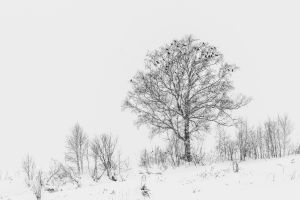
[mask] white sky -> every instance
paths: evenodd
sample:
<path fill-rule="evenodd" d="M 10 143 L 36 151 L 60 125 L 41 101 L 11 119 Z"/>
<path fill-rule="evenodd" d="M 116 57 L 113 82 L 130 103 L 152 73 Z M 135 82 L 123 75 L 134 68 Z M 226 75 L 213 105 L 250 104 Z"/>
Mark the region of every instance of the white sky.
<path fill-rule="evenodd" d="M 143 61 L 148 50 L 152 50 L 172 40 L 191 34 L 203 41 L 208 42 L 218 47 L 225 54 L 225 59 L 238 65 L 241 69 L 234 77 L 237 90 L 252 97 L 253 101 L 245 108 L 241 110 L 241 114 L 254 124 L 278 113 L 288 113 L 294 123 L 295 131 L 294 138 L 298 139 L 300 116 L 298 87 L 300 83 L 299 75 L 300 17 L 297 1 L 243 1 L 155 1 L 123 1 L 29 0 L 0 0 L 0 168 L 20 167 L 21 159 L 27 152 L 33 155 L 41 164 L 53 157 L 59 159 L 63 157 L 65 137 L 69 134 L 74 123 L 79 122 L 91 137 L 95 134 L 110 132 L 120 136 L 119 141 L 125 153 L 139 155 L 139 150 L 148 142 L 146 129 L 137 129 L 133 124 L 135 117 L 129 111 L 121 112 L 121 105 L 129 88 L 129 80 L 137 70 L 143 68 Z"/>

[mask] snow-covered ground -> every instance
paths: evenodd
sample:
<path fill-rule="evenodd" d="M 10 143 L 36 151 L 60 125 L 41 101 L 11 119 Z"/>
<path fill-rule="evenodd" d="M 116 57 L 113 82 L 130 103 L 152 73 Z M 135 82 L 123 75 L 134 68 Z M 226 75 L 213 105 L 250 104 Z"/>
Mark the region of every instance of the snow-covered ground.
<path fill-rule="evenodd" d="M 236 173 L 233 172 L 231 162 L 227 162 L 203 166 L 183 166 L 179 168 L 166 170 L 162 172 L 158 170 L 150 170 L 151 174 L 145 173 L 141 170 L 131 170 L 126 176 L 126 180 L 121 182 L 114 182 L 104 179 L 96 183 L 85 178 L 81 188 L 76 189 L 72 187 L 64 187 L 62 191 L 51 193 L 44 191 L 42 196 L 42 200 L 104 200 L 129 200 L 148 199 L 155 200 L 180 199 L 184 200 L 205 199 L 228 199 L 232 200 L 263 199 L 279 199 L 300 200 L 300 194 L 298 190 L 300 187 L 300 156 L 290 156 L 285 158 L 265 160 L 250 160 L 239 164 L 240 171 Z M 2 173 L 0 183 L 0 200 L 34 200 L 35 198 L 30 190 L 25 187 L 24 182 L 20 174 L 15 174 L 11 177 Z M 144 182 L 149 191 L 149 198 L 142 195 L 141 187 Z"/>

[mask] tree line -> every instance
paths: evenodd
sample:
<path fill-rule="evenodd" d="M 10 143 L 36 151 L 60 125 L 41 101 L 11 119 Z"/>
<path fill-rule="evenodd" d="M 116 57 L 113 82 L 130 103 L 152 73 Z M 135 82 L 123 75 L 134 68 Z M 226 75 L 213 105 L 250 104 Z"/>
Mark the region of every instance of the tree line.
<path fill-rule="evenodd" d="M 282 157 L 287 155 L 296 153 L 294 148 L 290 145 L 290 136 L 292 132 L 293 126 L 291 121 L 288 115 L 278 115 L 277 118 L 272 119 L 270 118 L 263 123 L 263 124 L 256 127 L 250 127 L 246 120 L 240 120 L 236 125 L 237 130 L 233 139 L 222 127 L 217 132 L 217 142 L 216 149 L 218 152 L 220 158 L 231 160 L 238 159 L 243 162 L 246 158 L 259 159 Z"/>
<path fill-rule="evenodd" d="M 121 174 L 129 168 L 129 161 L 121 157 L 120 151 L 118 151 L 117 138 L 110 134 L 101 134 L 89 140 L 88 136 L 77 122 L 73 128 L 71 134 L 66 137 L 66 147 L 64 163 L 53 159 L 47 172 L 38 169 L 32 156 L 26 155 L 22 163 L 22 168 L 25 174 L 25 183 L 34 193 L 37 199 L 41 199 L 41 192 L 43 188 L 51 192 L 57 191 L 59 188 L 67 183 L 71 183 L 79 187 L 81 186 L 81 179 L 83 175 L 88 175 L 97 183 L 105 174 L 111 181 L 124 180 Z"/>

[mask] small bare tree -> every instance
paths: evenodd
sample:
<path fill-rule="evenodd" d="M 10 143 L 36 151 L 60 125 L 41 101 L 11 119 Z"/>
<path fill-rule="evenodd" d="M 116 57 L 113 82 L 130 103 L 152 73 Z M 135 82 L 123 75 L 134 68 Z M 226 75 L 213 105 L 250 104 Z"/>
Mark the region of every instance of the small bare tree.
<path fill-rule="evenodd" d="M 217 129 L 216 142 L 217 144 L 216 149 L 219 154 L 219 157 L 222 159 L 226 159 L 227 153 L 227 151 L 226 144 L 229 138 L 225 131 L 223 127 L 218 126 Z"/>
<path fill-rule="evenodd" d="M 28 154 L 27 154 L 23 160 L 22 165 L 23 170 L 25 174 L 26 175 L 25 180 L 27 186 L 30 187 L 35 175 L 35 171 L 36 167 L 35 163 L 32 157 Z"/>
<path fill-rule="evenodd" d="M 229 139 L 227 143 L 228 155 L 229 158 L 232 162 L 234 158 L 234 154 L 235 155 L 237 150 L 237 146 L 235 141 L 231 139 Z"/>
<path fill-rule="evenodd" d="M 94 163 L 94 169 L 93 167 L 92 177 L 94 181 L 97 181 L 99 179 L 98 174 L 98 155 L 99 149 L 98 140 L 99 139 L 95 138 L 94 139 L 91 143 L 90 147 L 91 151 L 91 155 L 93 159 Z"/>
<path fill-rule="evenodd" d="M 265 150 L 266 146 L 264 140 L 264 134 L 263 129 L 261 125 L 259 125 L 256 129 L 257 142 L 258 144 L 259 154 L 261 159 L 264 158 L 265 158 Z"/>
<path fill-rule="evenodd" d="M 120 150 L 119 149 L 117 156 L 116 162 L 117 172 L 118 176 L 121 181 L 125 181 L 125 177 L 124 174 L 130 169 L 129 164 L 129 158 L 125 159 L 123 157 Z"/>
<path fill-rule="evenodd" d="M 289 143 L 289 137 L 292 131 L 292 124 L 287 114 L 283 116 L 278 116 L 278 120 L 279 130 L 280 130 L 283 149 L 283 156 L 285 156 L 286 155 L 287 147 Z"/>
<path fill-rule="evenodd" d="M 265 141 L 267 149 L 267 153 L 269 158 L 272 157 L 276 157 L 281 156 L 281 148 L 279 134 L 278 125 L 277 121 L 272 119 L 268 119 L 264 124 L 265 128 Z"/>
<path fill-rule="evenodd" d="M 105 169 L 101 171 L 103 172 L 99 175 L 99 169 L 100 161 L 99 157 L 100 147 L 100 142 L 98 137 L 95 137 L 91 142 L 90 147 L 91 151 L 91 155 L 93 159 L 94 163 L 94 165 L 93 170 L 91 175 L 94 181 L 98 181 L 104 175 L 105 171 Z"/>
<path fill-rule="evenodd" d="M 84 170 L 84 158 L 86 157 L 88 146 L 88 138 L 86 134 L 84 132 L 81 126 L 77 123 L 74 127 L 71 135 L 67 137 L 67 146 L 66 144 L 67 151 L 65 155 L 65 157 L 66 161 L 75 164 L 77 169 L 78 174 L 82 174 Z"/>
<path fill-rule="evenodd" d="M 62 164 L 59 162 L 55 160 L 52 160 L 48 171 L 45 175 L 44 185 L 46 190 L 49 192 L 53 192 L 57 190 L 59 186 L 61 186 L 63 183 L 62 168 Z"/>
<path fill-rule="evenodd" d="M 92 150 L 94 156 L 95 166 L 94 170 L 96 175 L 98 170 L 97 164 L 98 166 L 98 159 L 104 171 L 106 171 L 108 177 L 113 180 L 114 178 L 112 172 L 116 167 L 116 162 L 114 159 L 114 154 L 116 149 L 117 143 L 117 138 L 113 138 L 113 136 L 108 134 L 103 134 L 98 137 L 95 137 L 92 142 L 91 147 L 91 152 Z"/>
<path fill-rule="evenodd" d="M 237 136 L 237 140 L 238 150 L 239 148 L 240 161 L 245 161 L 246 155 L 247 157 L 248 147 L 248 143 L 249 139 L 248 138 L 249 130 L 249 126 L 247 121 L 241 120 L 237 123 L 237 127 L 238 131 Z"/>
<path fill-rule="evenodd" d="M 41 199 L 43 184 L 43 176 L 42 176 L 43 174 L 41 170 L 39 170 L 36 175 L 33 181 L 33 183 L 31 187 L 32 190 L 34 194 L 35 195 L 37 200 L 40 200 Z"/>

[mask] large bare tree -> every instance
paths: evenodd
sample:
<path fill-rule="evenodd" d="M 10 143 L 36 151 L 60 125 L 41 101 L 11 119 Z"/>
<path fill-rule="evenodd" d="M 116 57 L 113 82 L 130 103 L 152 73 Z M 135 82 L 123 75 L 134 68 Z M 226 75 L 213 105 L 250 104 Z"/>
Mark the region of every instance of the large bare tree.
<path fill-rule="evenodd" d="M 84 158 L 86 157 L 88 146 L 88 138 L 87 136 L 84 132 L 81 126 L 77 123 L 76 123 L 72 131 L 71 135 L 67 137 L 67 146 L 66 144 L 67 151 L 65 155 L 66 162 L 67 161 L 75 164 L 77 169 L 78 174 L 82 174 L 83 173 L 84 165 Z"/>
<path fill-rule="evenodd" d="M 128 108 L 138 115 L 137 125 L 148 125 L 151 129 L 151 133 L 156 134 L 170 132 L 176 135 L 180 140 L 184 142 L 185 150 L 185 159 L 190 162 L 192 160 L 191 153 L 191 136 L 209 128 L 210 123 L 214 122 L 221 125 L 231 125 L 233 120 L 231 111 L 235 110 L 247 104 L 250 100 L 241 94 L 233 98 L 232 92 L 234 88 L 230 76 L 238 67 L 228 64 L 224 61 L 223 56 L 214 46 L 199 41 L 190 36 L 188 36 L 180 40 L 175 40 L 164 46 L 147 54 L 145 61 L 145 71 L 139 71 L 130 81 L 133 88 L 129 91 L 123 106 L 124 109 Z"/>

